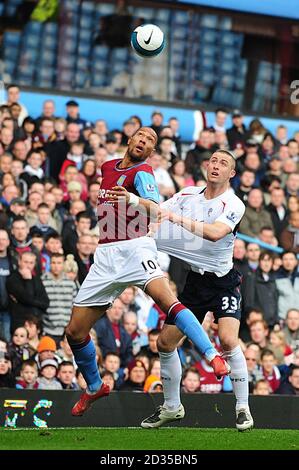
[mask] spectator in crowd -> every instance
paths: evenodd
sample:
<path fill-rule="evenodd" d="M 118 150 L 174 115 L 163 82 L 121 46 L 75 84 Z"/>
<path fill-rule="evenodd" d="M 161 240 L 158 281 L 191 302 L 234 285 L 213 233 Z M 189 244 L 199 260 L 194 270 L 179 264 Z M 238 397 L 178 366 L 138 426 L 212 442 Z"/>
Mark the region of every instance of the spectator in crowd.
<path fill-rule="evenodd" d="M 251 341 L 257 345 L 258 345 L 260 349 L 265 349 L 268 345 L 268 339 L 269 329 L 267 323 L 263 320 L 257 320 L 253 322 L 249 325 L 249 326 Z"/>
<path fill-rule="evenodd" d="M 133 311 L 125 311 L 123 317 L 123 325 L 126 331 L 130 336 L 132 340 L 133 355 L 135 356 L 140 352 L 141 348 L 141 340 L 140 335 L 138 331 L 138 321 L 136 313 Z"/>
<path fill-rule="evenodd" d="M 93 249 L 93 243 L 91 234 L 87 233 L 83 233 L 79 238 L 76 247 L 77 249 L 75 255 L 75 260 L 78 266 L 78 280 L 80 285 L 82 284 L 89 271 L 90 268 L 93 262 L 93 257 L 92 253 Z"/>
<path fill-rule="evenodd" d="M 259 379 L 255 384 L 253 390 L 253 395 L 268 396 L 272 393 L 272 390 L 268 380 L 264 379 Z"/>
<path fill-rule="evenodd" d="M 276 238 L 279 240 L 282 232 L 287 226 L 287 220 L 288 212 L 286 207 L 284 203 L 285 199 L 284 192 L 282 188 L 275 189 L 271 192 L 270 199 L 270 203 L 266 208 L 270 214 L 274 229 Z"/>
<path fill-rule="evenodd" d="M 280 379 L 281 377 L 280 372 L 276 364 L 277 363 L 276 358 L 274 354 L 271 350 L 267 349 L 265 349 L 261 354 L 261 364 L 264 378 L 267 380 L 271 388 L 271 392 L 273 393 L 276 391 L 280 384 Z"/>
<path fill-rule="evenodd" d="M 299 197 L 295 196 L 290 196 L 288 200 L 288 209 L 290 213 L 297 212 L 299 211 Z"/>
<path fill-rule="evenodd" d="M 246 246 L 244 241 L 240 239 L 236 239 L 234 244 L 233 259 L 235 269 L 239 271 L 243 276 L 246 276 L 250 270 L 247 258 L 246 257 Z M 242 284 L 241 287 L 242 289 Z"/>
<path fill-rule="evenodd" d="M 162 113 L 159 111 L 154 111 L 151 116 L 151 125 L 150 127 L 155 131 L 159 138 L 160 131 L 162 130 L 163 126 L 163 122 L 164 118 Z"/>
<path fill-rule="evenodd" d="M 273 272 L 272 273 L 273 259 L 270 252 L 263 252 L 259 258 L 259 266 L 254 273 L 249 273 L 245 280 L 244 293 L 244 307 L 247 309 L 255 307 L 259 309 L 263 309 L 264 319 L 271 328 L 278 323 L 277 307 L 278 303 L 278 293 Z"/>
<path fill-rule="evenodd" d="M 258 236 L 259 240 L 260 240 L 264 243 L 265 243 L 269 245 L 276 246 L 278 245 L 278 242 L 275 236 L 273 228 L 265 226 L 261 228 L 261 229 Z"/>
<path fill-rule="evenodd" d="M 249 267 L 251 271 L 255 272 L 258 267 L 259 263 L 259 259 L 261 252 L 260 246 L 256 243 L 248 243 L 246 251 L 246 254 L 248 262 Z"/>
<path fill-rule="evenodd" d="M 276 363 L 279 365 L 291 362 L 293 356 L 291 347 L 287 344 L 285 336 L 283 331 L 278 331 L 274 330 L 270 332 L 269 339 L 269 344 L 268 349 L 273 352 L 276 359 Z"/>
<path fill-rule="evenodd" d="M 288 382 L 285 382 L 280 385 L 276 391 L 276 394 L 287 395 L 299 395 L 299 366 L 294 366 L 296 367 L 293 367 L 288 379 Z"/>
<path fill-rule="evenodd" d="M 186 174 L 185 162 L 184 161 L 179 159 L 175 159 L 169 171 L 172 180 L 175 188 L 175 193 L 179 192 L 180 191 L 184 188 L 190 186 L 194 186 L 195 184 L 193 178 Z"/>
<path fill-rule="evenodd" d="M 64 329 L 69 320 L 74 299 L 77 293 L 77 287 L 74 281 L 68 279 L 64 271 L 64 254 L 54 253 L 51 257 L 51 261 L 50 272 L 43 274 L 42 279 L 43 284 L 49 299 L 49 305 L 43 317 L 43 329 L 44 333 L 53 338 L 58 346 L 64 335 Z"/>
<path fill-rule="evenodd" d="M 289 309 L 287 312 L 285 320 L 285 325 L 283 329 L 284 334 L 286 339 L 286 343 L 295 351 L 295 350 L 299 349 L 299 310 L 297 309 Z"/>
<path fill-rule="evenodd" d="M 101 374 L 101 375 L 103 382 L 109 386 L 110 390 L 111 391 L 115 389 L 115 382 L 114 377 L 112 373 L 106 370 L 104 370 Z"/>
<path fill-rule="evenodd" d="M 15 379 L 11 369 L 11 365 L 10 358 L 8 354 L 0 351 L 0 389 L 3 388 L 14 388 L 15 386 Z"/>
<path fill-rule="evenodd" d="M 28 112 L 25 106 L 19 102 L 20 98 L 20 90 L 18 86 L 14 84 L 10 84 L 7 88 L 7 100 L 6 105 L 10 106 L 14 103 L 18 103 L 21 107 L 21 111 L 18 120 L 18 125 L 21 126 L 24 120 L 28 115 Z"/>
<path fill-rule="evenodd" d="M 229 148 L 234 151 L 243 151 L 236 156 L 239 157 L 244 153 L 245 144 L 246 140 L 246 128 L 243 121 L 244 119 L 243 115 L 241 111 L 237 109 L 235 109 L 232 114 L 232 118 L 233 126 L 229 129 L 226 132 L 228 140 Z"/>
<path fill-rule="evenodd" d="M 263 373 L 261 368 L 259 365 L 260 356 L 258 352 L 251 347 L 247 347 L 245 350 L 244 355 L 245 356 L 248 373 L 249 391 L 251 393 L 252 393 L 256 384 L 259 380 L 263 379 Z"/>
<path fill-rule="evenodd" d="M 280 238 L 282 247 L 286 250 L 292 250 L 294 253 L 299 254 L 299 211 L 295 212 L 290 213 L 289 224 L 281 233 L 281 234 Z"/>
<path fill-rule="evenodd" d="M 12 370 L 14 375 L 17 376 L 19 375 L 22 363 L 24 360 L 28 360 L 30 358 L 32 351 L 31 352 L 28 343 L 29 337 L 28 332 L 25 327 L 19 327 L 15 329 L 12 335 L 12 340 L 8 346 L 8 352 L 12 365 Z"/>
<path fill-rule="evenodd" d="M 20 378 L 16 381 L 16 388 L 19 389 L 30 389 L 30 390 L 39 388 L 39 383 L 37 379 L 38 377 L 38 369 L 37 365 L 35 361 L 31 359 L 24 361 L 21 366 L 20 374 Z"/>
<path fill-rule="evenodd" d="M 91 220 L 90 216 L 87 211 L 84 210 L 76 214 L 75 218 L 74 227 L 72 224 L 68 224 L 64 229 L 62 233 L 63 241 L 63 248 L 65 254 L 76 254 L 77 250 L 77 244 L 80 237 L 90 230 L 91 226 Z"/>
<path fill-rule="evenodd" d="M 49 300 L 47 294 L 39 276 L 34 274 L 34 268 L 36 261 L 36 254 L 29 252 L 24 252 L 20 254 L 18 270 L 13 272 L 7 279 L 7 290 L 10 297 L 10 307 L 12 318 L 12 329 L 15 330 L 18 326 L 22 326 L 28 317 L 28 316 L 33 314 L 38 317 L 42 317 L 49 305 Z"/>
<path fill-rule="evenodd" d="M 80 118 L 79 109 L 79 103 L 74 100 L 69 100 L 66 104 L 66 110 L 67 114 L 66 116 L 66 120 L 68 124 L 73 123 L 78 124 L 79 128 L 81 132 L 86 124 L 86 120 Z"/>
<path fill-rule="evenodd" d="M 161 202 L 169 198 L 174 195 L 175 191 L 175 187 L 170 175 L 166 169 L 162 167 L 162 156 L 158 153 L 153 153 L 147 162 L 152 166 L 153 171 L 159 190 L 160 198 Z"/>
<path fill-rule="evenodd" d="M 43 102 L 42 109 L 42 113 L 36 120 L 36 127 L 39 128 L 42 120 L 45 119 L 51 120 L 55 120 L 55 103 L 53 100 L 49 99 Z"/>
<path fill-rule="evenodd" d="M 264 316 L 263 311 L 257 308 L 249 308 L 248 310 L 244 309 L 245 317 L 245 322 L 241 322 L 240 333 L 240 339 L 246 343 L 250 341 L 251 340 L 250 335 L 250 331 L 249 329 L 251 324 L 257 320 L 262 321 L 264 320 Z"/>
<path fill-rule="evenodd" d="M 247 169 L 243 169 L 245 170 L 241 173 L 240 178 L 234 178 L 232 183 L 235 188 L 235 193 L 242 201 L 246 206 L 248 202 L 248 198 L 249 194 L 253 188 L 255 180 L 255 175 L 254 171 Z"/>
<path fill-rule="evenodd" d="M 123 391 L 143 392 L 144 386 L 145 381 L 147 376 L 147 372 L 145 367 L 142 361 L 138 359 L 135 359 L 128 363 L 128 379 L 124 383 L 121 388 L 122 392 Z"/>
<path fill-rule="evenodd" d="M 80 136 L 80 126 L 76 123 L 68 123 L 66 128 L 65 139 L 56 141 L 50 143 L 47 148 L 47 159 L 49 162 L 49 175 L 54 178 L 58 182 L 58 176 L 62 165 L 70 149 L 71 144 L 78 141 Z"/>
<path fill-rule="evenodd" d="M 187 152 L 185 161 L 186 169 L 187 173 L 192 176 L 196 182 L 198 179 L 196 168 L 201 164 L 202 160 L 202 155 L 208 153 L 210 154 L 218 148 L 213 144 L 210 130 L 205 129 L 200 132 L 199 139 L 195 143 L 191 149 Z"/>
<path fill-rule="evenodd" d="M 249 194 L 248 199 L 248 204 L 243 218 L 240 224 L 240 232 L 245 234 L 256 239 L 262 227 L 267 226 L 273 228 L 271 217 L 269 213 L 263 208 L 263 192 L 259 189 L 252 189 Z"/>
<path fill-rule="evenodd" d="M 182 386 L 181 391 L 187 393 L 191 393 L 198 392 L 200 391 L 201 379 L 200 374 L 196 367 L 191 366 L 184 371 L 182 379 Z"/>
<path fill-rule="evenodd" d="M 32 235 L 37 232 L 43 235 L 43 237 L 48 237 L 50 234 L 57 233 L 57 226 L 54 220 L 52 219 L 50 210 L 47 204 L 43 203 L 42 203 L 38 205 L 37 214 L 37 219 L 32 227 L 31 226 L 30 232 Z"/>
<path fill-rule="evenodd" d="M 124 311 L 124 305 L 119 298 L 114 301 L 114 302 L 112 307 L 107 311 L 106 315 L 99 319 L 96 323 L 94 328 L 97 334 L 99 344 L 101 348 L 104 358 L 108 352 L 115 352 L 119 354 L 121 361 L 121 366 L 124 367 L 133 359 L 132 350 L 132 340 L 130 336 L 126 331 L 121 323 Z"/>
<path fill-rule="evenodd" d="M 276 284 L 278 292 L 278 315 L 281 320 L 285 320 L 288 310 L 295 308 L 299 305 L 299 282 L 298 261 L 295 254 L 291 251 L 288 251 L 282 254 L 282 266 L 280 270 L 277 274 Z"/>
<path fill-rule="evenodd" d="M 38 388 L 42 390 L 62 390 L 63 388 L 60 382 L 56 378 L 58 367 L 58 365 L 55 359 L 46 359 L 41 362 L 40 367 L 40 376 L 38 379 L 39 384 Z"/>
<path fill-rule="evenodd" d="M 42 329 L 42 324 L 41 319 L 33 315 L 29 315 L 24 323 L 24 326 L 28 332 L 28 344 L 32 351 L 37 351 L 37 348 L 40 341 L 40 337 Z"/>
<path fill-rule="evenodd" d="M 6 282 L 7 278 L 10 274 L 11 270 L 11 266 L 10 259 L 8 253 L 8 248 L 10 243 L 8 234 L 6 230 L 0 230 L 0 337 L 5 338 L 8 342 L 10 339 L 10 329 L 11 317 L 9 309 L 9 299 L 6 287 Z"/>
<path fill-rule="evenodd" d="M 218 108 L 215 112 L 215 122 L 213 125 L 213 127 L 215 131 L 219 131 L 226 132 L 226 128 L 225 126 L 228 113 L 227 113 L 226 109 L 222 108 Z"/>
<path fill-rule="evenodd" d="M 156 358 L 160 357 L 159 356 L 159 355 L 157 347 L 157 340 L 160 333 L 160 330 L 154 329 L 148 332 L 148 346 L 143 346 L 141 349 L 141 353 L 142 353 L 146 354 L 149 359 Z"/>
<path fill-rule="evenodd" d="M 287 197 L 294 196 L 299 197 L 299 173 L 297 172 L 298 173 L 293 173 L 289 174 L 287 178 L 285 187 L 286 195 Z"/>
<path fill-rule="evenodd" d="M 64 390 L 79 390 L 79 387 L 76 382 L 75 375 L 75 368 L 73 362 L 69 361 L 63 361 L 58 365 L 58 370 L 57 377 Z"/>
<path fill-rule="evenodd" d="M 125 369 L 121 367 L 121 363 L 120 358 L 118 354 L 114 352 L 108 352 L 105 357 L 103 362 L 104 370 L 113 374 L 114 383 L 115 389 L 119 390 L 121 388 L 124 383 L 125 379 Z"/>

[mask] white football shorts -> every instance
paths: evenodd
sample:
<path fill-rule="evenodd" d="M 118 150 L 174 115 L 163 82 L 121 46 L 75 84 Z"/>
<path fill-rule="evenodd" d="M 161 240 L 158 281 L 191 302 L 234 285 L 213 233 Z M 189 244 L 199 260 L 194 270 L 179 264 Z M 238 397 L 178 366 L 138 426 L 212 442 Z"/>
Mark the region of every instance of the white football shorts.
<path fill-rule="evenodd" d="M 129 285 L 133 285 L 145 289 L 147 284 L 153 279 L 164 277 L 163 273 L 157 261 L 157 248 L 154 239 L 150 237 L 145 236 L 136 239 L 120 241 L 99 245 L 96 250 L 94 257 L 94 261 L 74 301 L 74 306 L 99 306 L 110 305 Z"/>

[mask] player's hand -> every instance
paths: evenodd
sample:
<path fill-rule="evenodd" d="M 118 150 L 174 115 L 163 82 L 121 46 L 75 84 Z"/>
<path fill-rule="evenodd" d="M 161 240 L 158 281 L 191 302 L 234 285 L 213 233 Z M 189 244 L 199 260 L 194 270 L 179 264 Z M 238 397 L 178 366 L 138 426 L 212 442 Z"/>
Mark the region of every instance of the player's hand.
<path fill-rule="evenodd" d="M 128 191 L 123 187 L 119 186 L 115 186 L 111 188 L 113 189 L 107 191 L 107 196 L 110 200 L 119 202 L 121 201 L 125 201 L 127 204 L 129 201 L 130 196 Z"/>
<path fill-rule="evenodd" d="M 173 223 L 180 223 L 180 216 L 168 210 L 161 208 L 160 207 L 160 211 L 158 215 L 158 223 L 161 223 L 167 220 Z"/>

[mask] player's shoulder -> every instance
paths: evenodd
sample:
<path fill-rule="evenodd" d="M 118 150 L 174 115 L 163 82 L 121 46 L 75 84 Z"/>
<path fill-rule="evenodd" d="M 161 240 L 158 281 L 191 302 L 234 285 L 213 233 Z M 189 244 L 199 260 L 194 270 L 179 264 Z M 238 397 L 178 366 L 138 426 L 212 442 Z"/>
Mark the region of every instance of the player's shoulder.
<path fill-rule="evenodd" d="M 178 193 L 177 194 L 182 197 L 191 196 L 202 194 L 206 186 L 196 187 L 198 186 L 190 186 L 183 189 Z"/>
<path fill-rule="evenodd" d="M 143 172 L 153 174 L 153 172 L 152 168 L 148 163 L 144 162 L 142 163 L 141 163 L 135 167 L 134 167 L 136 174 Z"/>
<path fill-rule="evenodd" d="M 103 163 L 101 167 L 101 170 L 102 172 L 106 170 L 114 170 L 116 166 L 116 164 L 122 160 L 123 159 L 112 159 L 114 160 L 109 160 Z"/>
<path fill-rule="evenodd" d="M 244 212 L 246 208 L 244 203 L 243 202 L 233 191 L 234 190 L 228 190 L 226 193 L 226 201 L 229 205 L 239 209 L 239 210 Z"/>

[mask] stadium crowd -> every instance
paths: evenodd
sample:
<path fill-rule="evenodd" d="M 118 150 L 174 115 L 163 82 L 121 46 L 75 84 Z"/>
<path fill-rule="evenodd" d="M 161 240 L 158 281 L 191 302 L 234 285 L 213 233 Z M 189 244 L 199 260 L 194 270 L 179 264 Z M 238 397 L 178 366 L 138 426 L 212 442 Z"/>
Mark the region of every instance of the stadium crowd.
<path fill-rule="evenodd" d="M 7 103 L 0 105 L 0 387 L 15 387 L 21 389 L 84 389 L 86 385 L 74 362 L 64 331 L 70 317 L 73 300 L 91 265 L 98 242 L 97 215 L 97 201 L 103 162 L 123 157 L 127 141 L 142 124 L 138 115 L 126 116 L 122 129 L 114 129 L 101 117 L 94 123 L 81 119 L 78 102 L 72 100 L 67 102 L 65 116 L 56 116 L 54 100 L 45 100 L 40 117 L 33 119 L 21 102 L 20 91 L 16 85 L 9 85 L 7 92 Z M 197 140 L 190 146 L 180 140 L 179 120 L 174 116 L 166 123 L 160 111 L 155 111 L 149 124 L 159 135 L 157 150 L 147 162 L 152 166 L 163 202 L 185 187 L 205 185 L 207 163 L 213 151 L 220 148 L 232 149 L 237 159 L 237 174 L 231 183 L 231 188 L 245 203 L 246 211 L 238 232 L 251 238 L 235 240 L 234 265 L 242 274 L 243 316 L 240 332 L 240 342 L 247 361 L 251 393 L 263 395 L 274 393 L 299 395 L 299 276 L 298 265 L 299 241 L 299 131 L 290 137 L 285 126 L 279 125 L 273 136 L 258 119 L 252 120 L 248 128 L 244 127 L 242 111 L 234 110 L 232 114 L 233 127 L 227 128 L 228 114 L 225 109 L 217 109 L 213 127 L 202 129 Z M 161 391 L 160 365 L 156 342 L 166 316 L 143 291 L 129 286 L 96 325 L 91 335 L 97 347 L 98 363 L 104 380 L 112 389 L 151 392 Z M 209 366 L 189 342 L 185 341 L 180 347 L 179 354 L 183 365 L 182 392 L 229 393 L 232 389 L 229 377 L 217 380 Z M 175 294 L 182 291 L 189 267 L 181 261 L 161 254 L 161 265 Z M 203 322 L 214 343 L 219 348 L 217 326 L 213 321 L 213 315 L 210 311 Z"/>

